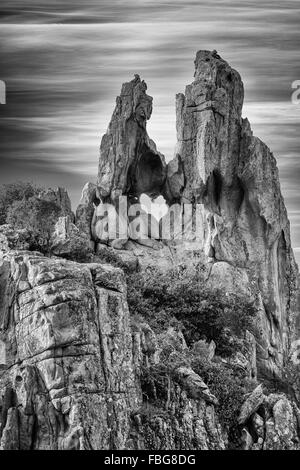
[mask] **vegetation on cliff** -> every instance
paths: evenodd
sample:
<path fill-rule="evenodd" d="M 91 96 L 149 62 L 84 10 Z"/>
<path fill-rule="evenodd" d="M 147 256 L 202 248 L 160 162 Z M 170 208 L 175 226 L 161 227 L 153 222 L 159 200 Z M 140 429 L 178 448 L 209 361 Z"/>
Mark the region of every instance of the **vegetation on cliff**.
<path fill-rule="evenodd" d="M 255 306 L 240 296 L 208 287 L 201 264 L 197 269 L 190 269 L 186 268 L 169 270 L 163 272 L 156 269 L 141 273 L 133 273 L 128 276 L 128 305 L 132 315 L 139 315 L 145 319 L 154 331 L 160 331 L 179 322 L 188 346 L 202 339 L 209 341 L 214 340 L 216 344 L 216 352 L 222 356 L 227 356 L 233 353 L 238 346 L 234 338 L 239 336 L 247 330 L 251 330 L 253 326 L 253 319 L 255 315 Z"/>

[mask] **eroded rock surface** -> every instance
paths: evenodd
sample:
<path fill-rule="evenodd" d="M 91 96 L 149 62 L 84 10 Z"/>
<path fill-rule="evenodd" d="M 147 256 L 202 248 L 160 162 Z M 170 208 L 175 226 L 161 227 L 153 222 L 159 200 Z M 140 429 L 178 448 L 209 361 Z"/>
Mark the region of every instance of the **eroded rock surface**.
<path fill-rule="evenodd" d="M 215 52 L 199 51 L 196 56 L 194 82 L 186 87 L 185 94 L 177 95 L 176 107 L 177 119 L 177 157 L 180 161 L 186 184 L 180 189 L 173 176 L 169 186 L 175 197 L 181 191 L 184 200 L 201 202 L 205 207 L 207 223 L 203 225 L 203 230 L 207 233 L 205 245 L 206 252 L 209 257 L 244 271 L 239 277 L 243 287 L 245 276 L 255 282 L 262 298 L 261 325 L 257 334 L 260 365 L 266 371 L 279 374 L 289 355 L 291 343 L 297 336 L 295 325 L 298 312 L 297 297 L 298 274 L 291 245 L 289 222 L 281 191 L 276 161 L 267 146 L 252 134 L 249 122 L 241 116 L 244 93 L 240 75 L 233 69 Z M 231 276 L 225 276 L 228 282 L 236 282 L 237 272 Z"/>
<path fill-rule="evenodd" d="M 154 143 L 148 136 L 146 129 L 146 121 L 150 118 L 152 111 L 152 97 L 146 94 L 147 86 L 137 74 L 131 82 L 123 84 L 120 96 L 116 99 L 116 106 L 107 132 L 103 137 L 101 143 L 97 186 L 101 198 L 115 201 L 121 194 L 127 194 L 134 198 L 143 193 L 153 196 L 158 195 L 165 181 L 166 171 L 166 165 L 163 155 L 158 152 Z"/>
<path fill-rule="evenodd" d="M 123 85 L 107 133 L 102 137 L 97 184 L 87 183 L 74 220 L 67 192 L 62 189 L 45 191 L 42 195 L 63 209 L 52 236 L 51 254 L 47 257 L 37 252 L 27 251 L 26 233 L 16 232 L 9 225 L 0 228 L 0 449 L 189 449 L 299 449 L 300 412 L 296 395 L 289 390 L 283 374 L 298 336 L 299 312 L 297 301 L 298 276 L 290 241 L 289 224 L 281 192 L 275 159 L 269 149 L 252 134 L 249 122 L 242 118 L 243 86 L 240 76 L 216 52 L 200 51 L 196 55 L 194 80 L 176 100 L 177 128 L 177 145 L 174 159 L 168 164 L 147 134 L 146 123 L 152 113 L 152 98 L 146 94 L 147 86 L 138 75 L 130 82 Z M 183 332 L 172 326 L 157 332 L 142 318 L 130 316 L 127 301 L 127 287 L 124 272 L 162 270 L 202 264 L 208 287 L 221 289 L 227 294 L 238 293 L 256 304 L 256 331 L 243 331 L 240 338 L 231 338 L 239 348 L 226 359 L 217 355 L 215 341 L 200 340 L 188 347 Z M 250 383 L 250 392 L 244 396 L 235 423 L 229 428 L 224 419 L 219 401 L 194 365 L 195 359 L 200 359 L 217 370 L 238 369 Z M 189 223 L 183 234 L 191 236 L 192 248 L 184 240 L 166 239 L 161 223 L 156 225 L 155 235 L 149 233 L 149 218 L 138 200 L 142 193 L 154 198 L 162 194 L 170 207 L 165 219 L 171 216 L 171 205 L 176 203 L 179 217 L 184 213 Z M 136 240 L 127 220 L 121 237 L 99 236 L 105 224 L 99 215 L 108 202 L 117 213 L 119 196 L 127 196 L 129 221 L 137 223 L 134 206 L 142 213 L 141 234 Z M 282 381 L 284 391 L 266 388 L 274 378 Z M 198 207 L 200 225 L 195 226 L 189 218 Z M 191 213 L 183 204 L 191 204 Z"/>
<path fill-rule="evenodd" d="M 131 329 L 126 298 L 126 286 L 123 273 L 120 269 L 96 263 L 82 264 L 56 258 L 49 259 L 37 253 L 22 251 L 12 251 L 2 256 L 0 272 L 2 299 L 0 312 L 1 328 L 1 340 L 6 346 L 6 368 L 0 372 L 1 421 L 0 436 L 1 449 L 112 449 L 135 448 L 185 448 L 201 446 L 205 448 L 226 448 L 220 425 L 214 427 L 216 418 L 213 404 L 217 402 L 200 377 L 189 369 L 177 368 L 178 380 L 170 385 L 174 394 L 165 420 L 153 414 L 153 420 L 148 418 L 148 407 L 143 402 L 139 373 L 142 364 L 159 361 L 160 341 L 146 324 Z M 170 412 L 174 407 L 177 424 L 175 428 Z M 170 342 L 173 334 L 169 332 Z"/>
<path fill-rule="evenodd" d="M 137 76 L 132 82 L 124 84 L 106 135 L 102 138 L 98 177 L 98 189 L 102 199 L 114 202 L 117 196 L 125 195 L 135 200 L 143 193 L 153 196 L 163 195 L 170 206 L 169 213 L 164 216 L 161 225 L 166 225 L 176 202 L 178 209 L 176 217 L 185 216 L 189 220 L 182 239 L 176 241 L 176 250 L 186 251 L 186 239 L 194 240 L 193 250 L 202 250 L 213 267 L 210 282 L 218 285 L 220 277 L 228 290 L 238 289 L 250 296 L 257 295 L 259 318 L 256 335 L 259 367 L 263 374 L 280 376 L 290 356 L 294 341 L 299 337 L 298 271 L 291 246 L 289 222 L 281 191 L 276 161 L 267 146 L 253 135 L 248 120 L 242 118 L 244 90 L 240 75 L 214 51 L 200 51 L 196 54 L 194 81 L 176 97 L 177 143 L 174 159 L 165 166 L 164 160 L 150 141 L 146 131 L 146 122 L 151 116 L 152 100 L 145 92 L 146 86 Z M 175 235 L 168 238 L 164 230 L 160 229 L 159 236 L 152 237 L 172 247 Z M 135 249 L 128 230 L 125 243 L 117 243 L 115 247 L 123 249 Z M 191 223 L 193 211 L 198 206 L 198 222 L 196 227 Z M 147 240 L 143 244 L 150 248 L 160 249 L 158 244 Z M 190 216 L 184 204 L 190 204 L 191 209 Z"/>
<path fill-rule="evenodd" d="M 0 393 L 2 397 L 1 440 L 1 449 L 57 449 L 124 448 L 129 426 L 129 410 L 136 407 L 139 398 L 134 375 L 132 356 L 132 343 L 126 299 L 126 287 L 122 271 L 105 265 L 86 265 L 59 259 L 51 259 L 29 252 L 12 252 L 1 259 L 1 341 L 6 344 L 6 370 L 0 373 Z"/>

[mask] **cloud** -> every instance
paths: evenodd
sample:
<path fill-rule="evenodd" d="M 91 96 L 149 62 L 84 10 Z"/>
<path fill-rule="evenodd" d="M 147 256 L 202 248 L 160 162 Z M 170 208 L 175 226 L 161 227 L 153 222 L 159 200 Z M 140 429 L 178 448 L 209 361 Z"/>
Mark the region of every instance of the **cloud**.
<path fill-rule="evenodd" d="M 83 4 L 82 0 L 49 0 L 46 4 L 38 0 L 2 0 L 2 14 L 5 22 L 18 23 L 39 23 L 48 24 L 53 22 L 66 24 L 83 23 L 112 23 L 178 21 L 206 21 L 213 18 L 234 22 L 241 21 L 264 23 L 266 14 L 270 23 L 280 23 L 285 21 L 285 16 L 289 16 L 289 11 L 297 12 L 299 6 L 297 0 L 285 0 L 284 6 L 280 0 L 267 1 L 253 0 L 245 0 L 241 2 L 237 0 L 192 0 L 138 0 L 116 0 L 112 2 L 108 0 L 86 0 Z M 294 16 L 290 23 L 296 24 L 298 19 Z"/>

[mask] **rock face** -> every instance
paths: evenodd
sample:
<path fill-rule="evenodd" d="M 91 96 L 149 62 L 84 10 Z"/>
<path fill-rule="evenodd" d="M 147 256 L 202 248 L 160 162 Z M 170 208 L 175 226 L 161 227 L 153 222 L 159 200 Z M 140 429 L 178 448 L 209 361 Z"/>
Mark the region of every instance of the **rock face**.
<path fill-rule="evenodd" d="M 164 184 L 166 175 L 166 165 L 163 155 L 158 152 L 154 143 L 148 136 L 146 130 L 146 121 L 150 118 L 152 111 L 152 98 L 146 94 L 147 87 L 137 74 L 132 81 L 123 85 L 120 96 L 117 98 L 116 105 L 107 133 L 102 138 L 100 149 L 99 167 L 97 184 L 100 197 L 104 200 L 114 201 L 120 196 L 125 194 L 134 199 L 143 193 L 153 197 L 159 195 Z"/>
<path fill-rule="evenodd" d="M 0 377 L 0 394 L 2 398 L 1 449 L 57 449 L 124 448 L 129 428 L 129 410 L 137 407 L 139 396 L 135 381 L 132 356 L 132 343 L 126 299 L 126 287 L 122 271 L 108 266 L 91 264 L 85 265 L 59 259 L 48 259 L 38 254 L 27 252 L 10 252 L 1 260 L 1 291 L 3 295 L 1 305 L 1 339 L 6 345 L 6 370 Z"/>
<path fill-rule="evenodd" d="M 81 232 L 86 234 L 91 240 L 92 236 L 92 221 L 94 213 L 98 203 L 100 202 L 97 196 L 97 188 L 95 184 L 91 183 L 87 183 L 82 190 L 82 194 L 80 202 L 78 208 L 77 206 L 75 221 L 76 219 L 76 225 Z"/>
<path fill-rule="evenodd" d="M 0 371 L 0 448 L 4 450 L 50 449 L 141 449 L 158 450 L 203 449 L 222 450 L 228 447 L 228 435 L 218 419 L 218 401 L 201 378 L 190 367 L 178 364 L 178 354 L 183 356 L 187 348 L 182 335 L 171 329 L 157 336 L 145 322 L 130 320 L 126 298 L 126 285 L 123 271 L 112 266 L 95 263 L 84 264 L 57 258 L 49 259 L 37 253 L 25 251 L 10 251 L 2 256 L 0 270 L 1 303 L 0 308 L 1 345 L 5 345 L 6 360 Z M 284 394 L 264 395 L 262 387 L 258 386 L 244 403 L 240 415 L 237 448 L 260 449 L 300 449 L 297 424 L 300 411 Z M 150 384 L 150 389 L 142 383 L 141 371 L 159 367 L 163 357 L 170 364 L 172 375 L 166 376 L 165 395 L 158 399 L 156 386 Z M 161 400 L 161 408 L 157 408 L 157 399 Z M 147 400 L 152 393 L 154 400 Z"/>
<path fill-rule="evenodd" d="M 178 370 L 179 382 L 186 382 L 182 389 L 179 384 L 172 383 L 173 397 L 168 406 L 177 409 L 175 416 L 179 423 L 174 429 L 174 420 L 155 417 L 151 419 L 148 408 L 143 407 L 142 392 L 138 377 L 140 367 L 146 360 L 153 361 L 157 358 L 158 348 L 155 336 L 149 327 L 136 325 L 133 332 L 130 325 L 124 276 L 120 269 L 94 263 L 81 264 L 57 258 L 49 259 L 37 253 L 12 251 L 2 256 L 0 271 L 1 293 L 0 319 L 1 323 L 1 342 L 6 345 L 6 370 L 0 372 L 1 413 L 0 442 L 1 449 L 104 449 L 145 448 L 184 448 L 202 446 L 206 448 L 225 448 L 224 439 L 212 404 L 216 401 L 200 377 L 190 370 L 182 368 Z"/>
<path fill-rule="evenodd" d="M 39 195 L 41 199 L 50 201 L 54 203 L 58 206 L 60 207 L 62 216 L 70 216 L 73 222 L 74 216 L 71 207 L 71 202 L 68 194 L 65 188 L 59 187 L 55 189 L 50 188 L 46 190 L 42 190 Z"/>
<path fill-rule="evenodd" d="M 208 246 L 216 262 L 226 262 L 245 270 L 250 277 L 256 280 L 262 301 L 261 325 L 257 337 L 261 364 L 265 371 L 280 373 L 280 369 L 289 356 L 291 343 L 297 336 L 295 326 L 297 307 L 297 270 L 291 246 L 289 222 L 281 193 L 278 172 L 275 159 L 267 146 L 252 134 L 249 122 L 241 117 L 243 98 L 243 87 L 240 75 L 214 52 L 198 51 L 195 62 L 195 78 L 193 83 L 186 88 L 185 95 L 177 94 L 177 134 L 178 142 L 176 152 L 182 163 L 183 171 L 187 183 L 183 189 L 183 197 L 190 201 L 197 200 L 205 205 L 207 224 L 213 229 L 209 231 L 210 239 Z M 178 193 L 178 187 L 171 186 L 171 192 Z"/>
<path fill-rule="evenodd" d="M 132 81 L 123 85 L 107 133 L 102 137 L 97 184 L 87 183 L 74 219 L 67 193 L 62 189 L 45 191 L 41 197 L 56 202 L 63 210 L 55 227 L 49 257 L 28 250 L 27 234 L 7 226 L 0 226 L 0 449 L 147 449 L 151 450 L 244 449 L 300 449 L 300 412 L 296 394 L 282 374 L 299 336 L 299 309 L 297 304 L 298 274 L 290 242 L 289 224 L 280 188 L 275 159 L 267 147 L 252 134 L 248 121 L 242 118 L 243 86 L 240 76 L 216 52 L 200 51 L 196 55 L 194 82 L 176 97 L 177 145 L 174 159 L 168 164 L 146 132 L 146 123 L 152 113 L 152 98 L 146 94 L 146 84 L 136 75 Z M 208 289 L 220 289 L 228 294 L 237 293 L 256 304 L 256 330 L 243 332 L 242 337 L 229 337 L 240 348 L 228 357 L 219 357 L 216 342 L 201 339 L 188 346 L 178 324 L 153 331 L 143 317 L 129 314 L 125 273 L 174 267 L 179 270 L 184 265 L 203 266 Z M 228 370 L 238 370 L 250 387 L 244 392 L 234 423 L 229 426 L 217 393 Z M 152 218 L 146 214 L 139 199 L 142 193 L 154 198 L 162 194 L 170 208 L 153 233 L 148 229 Z M 187 246 L 185 238 L 165 237 L 164 220 L 183 216 L 188 223 L 182 232 L 193 240 L 192 248 Z M 116 228 L 115 235 L 101 235 L 105 230 L 105 213 L 120 215 L 124 226 Z M 225 371 L 214 390 L 209 373 L 204 381 L 206 366 L 210 370 Z M 281 383 L 281 389 L 266 389 L 274 377 Z M 128 198 L 125 214 L 118 201 L 120 196 Z M 135 229 L 139 224 L 139 236 L 134 236 Z M 198 214 L 198 223 L 194 224 L 194 214 Z"/>
<path fill-rule="evenodd" d="M 297 336 L 295 324 L 299 307 L 297 303 L 297 269 L 291 247 L 289 222 L 281 193 L 278 172 L 275 159 L 267 146 L 252 134 L 249 122 L 241 117 L 243 98 L 243 85 L 239 74 L 234 70 L 215 52 L 198 51 L 195 62 L 195 78 L 193 83 L 186 87 L 185 95 L 177 94 L 177 155 L 180 159 L 187 184 L 182 189 L 183 197 L 190 201 L 197 200 L 204 204 L 208 227 L 204 227 L 208 234 L 206 245 L 216 263 L 225 262 L 243 269 L 250 279 L 255 280 L 261 299 L 261 324 L 257 331 L 258 355 L 261 366 L 265 372 L 278 373 L 288 358 L 292 342 Z M 178 187 L 169 185 L 175 196 L 178 192 Z"/>
<path fill-rule="evenodd" d="M 70 259 L 85 261 L 88 258 L 92 251 L 93 246 L 89 236 L 85 232 L 80 230 L 77 226 L 72 223 L 70 216 L 66 216 L 59 218 L 55 226 L 52 236 L 51 245 L 50 249 L 52 254 Z"/>
<path fill-rule="evenodd" d="M 214 264 L 211 281 L 221 276 L 222 282 L 226 282 L 228 289 L 234 288 L 241 278 L 240 287 L 243 291 L 249 291 L 250 285 L 257 298 L 259 317 L 256 335 L 259 369 L 263 374 L 279 376 L 291 353 L 293 343 L 299 336 L 298 272 L 291 246 L 289 222 L 281 191 L 276 161 L 267 146 L 252 134 L 248 120 L 241 117 L 244 94 L 243 85 L 240 75 L 214 51 L 199 51 L 196 56 L 194 82 L 186 87 L 185 93 L 176 96 L 177 142 L 175 157 L 166 167 L 164 159 L 148 136 L 146 130 L 146 120 L 151 116 L 152 100 L 145 92 L 147 86 L 137 77 L 131 82 L 123 85 L 107 134 L 102 139 L 100 154 L 98 178 L 98 188 L 101 201 L 116 201 L 117 196 L 126 195 L 135 202 L 143 192 L 153 197 L 163 195 L 171 208 L 177 202 L 180 217 L 188 212 L 183 204 L 190 204 L 194 210 L 199 210 L 200 223 L 192 231 L 197 239 L 196 249 L 204 251 L 208 260 Z M 165 241 L 163 229 L 156 238 Z M 162 221 L 162 225 L 170 216 L 169 212 Z M 128 231 L 125 242 L 132 237 Z M 118 248 L 126 248 L 123 242 Z"/>

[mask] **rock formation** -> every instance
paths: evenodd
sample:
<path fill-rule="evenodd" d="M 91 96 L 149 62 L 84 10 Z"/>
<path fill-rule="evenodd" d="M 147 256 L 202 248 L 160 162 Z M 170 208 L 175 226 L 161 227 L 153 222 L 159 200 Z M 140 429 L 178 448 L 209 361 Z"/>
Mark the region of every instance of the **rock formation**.
<path fill-rule="evenodd" d="M 160 194 L 165 181 L 166 173 L 166 165 L 163 155 L 158 152 L 154 143 L 148 136 L 146 130 L 146 121 L 150 118 L 152 111 L 152 98 L 146 94 L 147 87 L 137 74 L 132 82 L 123 84 L 120 96 L 117 99 L 115 109 L 107 132 L 101 140 L 99 167 L 97 184 L 99 195 L 103 201 L 109 200 L 114 201 L 121 195 L 125 194 L 132 198 L 138 198 L 142 192 L 152 197 Z"/>
<path fill-rule="evenodd" d="M 151 117 L 152 99 L 146 93 L 147 88 L 137 75 L 132 82 L 124 84 L 108 129 L 101 142 L 97 189 L 101 203 L 108 201 L 115 203 L 118 196 L 127 196 L 130 206 L 133 198 L 135 204 L 143 192 L 153 197 L 163 195 L 170 206 L 178 202 L 182 208 L 185 203 L 200 207 L 200 223 L 195 234 L 199 243 L 194 248 L 203 250 L 212 263 L 211 276 L 226 284 L 235 283 L 237 275 L 241 277 L 239 288 L 245 290 L 251 284 L 258 293 L 259 325 L 257 329 L 257 346 L 261 372 L 277 376 L 291 354 L 293 342 L 299 337 L 299 328 L 296 324 L 299 309 L 297 293 L 298 285 L 298 273 L 291 246 L 289 222 L 281 191 L 276 161 L 267 146 L 252 134 L 248 120 L 241 117 L 244 94 L 243 85 L 240 75 L 225 62 L 216 52 L 200 51 L 196 54 L 194 82 L 186 87 L 185 94 L 178 94 L 176 98 L 177 140 L 175 158 L 166 166 L 164 159 L 146 133 L 146 120 Z M 129 231 L 125 238 L 125 242 L 131 238 Z"/>
<path fill-rule="evenodd" d="M 261 295 L 261 323 L 258 334 L 259 359 L 265 371 L 280 373 L 279 369 L 287 361 L 292 342 L 297 336 L 295 324 L 299 306 L 297 302 L 297 270 L 291 246 L 289 222 L 280 187 L 278 172 L 275 159 L 267 146 L 252 134 L 249 122 L 241 117 L 243 98 L 243 85 L 239 74 L 234 70 L 215 52 L 199 51 L 196 56 L 194 82 L 186 88 L 185 95 L 179 94 L 176 101 L 177 125 L 177 158 L 181 161 L 184 180 L 187 182 L 183 188 L 171 181 L 170 188 L 175 197 L 181 190 L 183 199 L 200 202 L 204 205 L 208 227 L 203 228 L 209 235 L 206 241 L 207 254 L 214 258 L 215 264 L 213 271 L 217 270 L 220 261 L 243 269 L 244 273 L 250 280 L 254 280 Z M 230 266 L 224 266 L 223 277 L 230 275 Z"/>
<path fill-rule="evenodd" d="M 137 74 L 131 82 L 123 84 L 107 133 L 102 137 L 97 184 L 87 183 L 74 219 L 66 192 L 49 190 L 42 195 L 63 208 L 52 235 L 50 255 L 29 251 L 25 233 L 3 224 L 0 236 L 0 449 L 175 449 L 300 449 L 299 425 L 300 421 L 299 396 L 290 390 L 283 374 L 299 337 L 298 274 L 290 242 L 289 223 L 281 192 L 275 159 L 265 144 L 252 135 L 249 122 L 242 118 L 243 86 L 240 76 L 216 52 L 199 51 L 196 56 L 194 82 L 176 97 L 177 143 L 174 159 L 167 164 L 147 133 L 146 124 L 152 113 L 152 98 L 146 94 L 147 87 Z M 243 337 L 236 340 L 240 347 L 236 353 L 226 358 L 216 357 L 216 343 L 202 339 L 189 346 L 180 328 L 172 326 L 155 332 L 144 318 L 129 313 L 125 271 L 177 268 L 199 265 L 199 259 L 205 272 L 207 285 L 211 289 L 222 288 L 228 294 L 236 292 L 255 303 L 257 318 L 255 331 L 243 331 Z M 193 364 L 196 357 L 219 370 L 236 367 L 253 386 L 243 400 L 235 424 L 230 427 L 223 422 L 219 401 Z M 149 230 L 151 216 L 146 214 L 139 200 L 142 193 L 154 198 L 163 195 L 169 207 L 166 219 L 177 211 L 177 216 L 185 215 L 193 244 L 189 247 L 184 239 L 166 238 L 161 221 L 154 235 Z M 124 227 L 117 226 L 115 237 L 105 234 L 105 211 L 120 215 Z M 282 388 L 268 389 L 271 379 L 280 381 Z M 134 238 L 132 222 L 140 225 L 140 236 Z M 127 197 L 125 213 L 120 204 L 120 196 Z M 196 213 L 200 222 L 195 225 L 193 217 Z"/>
<path fill-rule="evenodd" d="M 54 258 L 50 259 L 31 252 L 14 252 L 3 256 L 1 268 L 1 338 L 7 346 L 6 355 L 6 371 L 1 378 L 2 411 L 1 428 L 1 449 L 57 449 L 124 448 L 128 432 L 128 409 L 137 407 L 138 394 L 136 389 L 132 355 L 132 343 L 126 299 L 126 287 L 122 271 L 108 266 L 93 264 L 85 265 Z"/>

